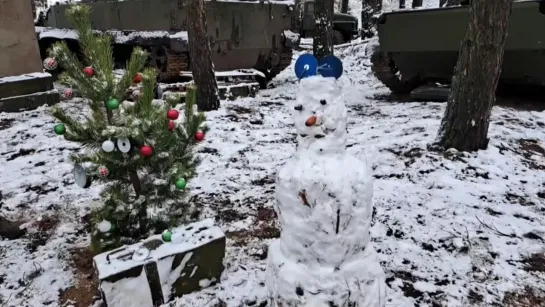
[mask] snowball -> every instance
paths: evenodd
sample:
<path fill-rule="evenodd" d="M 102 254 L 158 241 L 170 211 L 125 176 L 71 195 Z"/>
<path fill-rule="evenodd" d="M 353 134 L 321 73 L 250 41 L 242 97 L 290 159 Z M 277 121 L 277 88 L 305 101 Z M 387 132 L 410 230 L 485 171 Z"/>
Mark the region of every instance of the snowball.
<path fill-rule="evenodd" d="M 211 284 L 211 280 L 207 279 L 203 279 L 199 281 L 199 285 L 201 288 L 205 288 L 209 286 Z"/>

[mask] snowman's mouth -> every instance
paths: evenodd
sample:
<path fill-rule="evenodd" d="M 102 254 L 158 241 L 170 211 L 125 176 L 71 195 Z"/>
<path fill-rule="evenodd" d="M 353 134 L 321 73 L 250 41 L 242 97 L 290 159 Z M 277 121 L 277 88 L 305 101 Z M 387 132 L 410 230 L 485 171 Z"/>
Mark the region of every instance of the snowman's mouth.
<path fill-rule="evenodd" d="M 317 139 L 319 139 L 323 138 L 327 135 L 323 134 L 318 134 L 313 136 Z M 306 137 L 309 135 L 307 134 L 300 134 L 301 137 Z"/>

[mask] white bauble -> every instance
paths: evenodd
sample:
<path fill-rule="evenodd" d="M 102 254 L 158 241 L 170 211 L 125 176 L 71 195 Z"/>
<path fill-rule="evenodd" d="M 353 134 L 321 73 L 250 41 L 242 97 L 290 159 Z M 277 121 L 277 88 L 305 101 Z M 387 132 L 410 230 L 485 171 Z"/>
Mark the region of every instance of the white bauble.
<path fill-rule="evenodd" d="M 115 149 L 115 145 L 111 140 L 107 140 L 102 143 L 102 148 L 104 152 L 111 152 Z"/>
<path fill-rule="evenodd" d="M 105 233 L 110 231 L 112 227 L 112 225 L 109 221 L 105 220 L 103 220 L 98 224 L 98 228 L 100 232 Z"/>

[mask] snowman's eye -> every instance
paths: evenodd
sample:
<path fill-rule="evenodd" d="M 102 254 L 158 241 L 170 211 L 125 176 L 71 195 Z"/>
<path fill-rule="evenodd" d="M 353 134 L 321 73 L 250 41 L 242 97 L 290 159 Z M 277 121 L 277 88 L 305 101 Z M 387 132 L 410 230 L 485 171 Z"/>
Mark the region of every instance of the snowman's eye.
<path fill-rule="evenodd" d="M 320 101 L 321 105 L 326 105 L 327 101 L 323 99 L 321 100 Z"/>
<path fill-rule="evenodd" d="M 301 105 L 297 105 L 293 108 L 298 111 L 302 111 L 303 110 L 303 106 Z"/>

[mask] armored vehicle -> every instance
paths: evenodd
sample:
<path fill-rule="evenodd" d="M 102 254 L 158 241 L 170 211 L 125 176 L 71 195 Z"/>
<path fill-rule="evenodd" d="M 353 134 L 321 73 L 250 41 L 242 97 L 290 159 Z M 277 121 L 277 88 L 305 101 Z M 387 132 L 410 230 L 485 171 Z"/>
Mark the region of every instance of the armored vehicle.
<path fill-rule="evenodd" d="M 348 14 L 338 13 L 334 13 L 333 18 L 333 45 L 342 44 L 349 41 L 359 34 L 358 27 L 358 21 L 356 17 Z M 298 0 L 296 7 L 297 15 L 295 29 L 302 37 L 313 37 L 315 29 L 314 6 L 314 0 Z"/>
<path fill-rule="evenodd" d="M 395 93 L 408 93 L 423 84 L 435 82 L 446 84 L 450 83 L 457 62 L 460 46 L 465 33 L 468 21 L 468 5 L 452 7 L 389 12 L 381 15 L 377 21 L 378 40 L 370 44 L 367 50 L 371 54 L 372 69 L 377 78 Z M 536 30 L 545 28 L 545 1 L 518 1 L 513 4 L 505 47 L 504 59 L 500 81 L 502 85 L 522 85 L 545 86 L 545 32 Z"/>
<path fill-rule="evenodd" d="M 289 30 L 292 26 L 292 5 L 288 2 L 265 3 L 254 1 L 238 2 L 216 1 L 205 1 L 208 33 L 212 51 L 212 60 L 217 71 L 226 71 L 238 69 L 254 69 L 262 73 L 256 73 L 266 81 L 271 79 L 289 65 L 292 59 L 292 50 L 299 37 Z M 187 17 L 186 0 L 129 0 L 121 1 L 101 0 L 85 1 L 92 9 L 92 21 L 95 29 L 108 33 L 113 37 L 114 56 L 121 66 L 129 57 L 134 46 L 143 46 L 150 52 L 151 64 L 156 66 L 160 72 L 159 77 L 160 81 L 179 81 L 186 72 L 191 70 L 191 60 L 189 56 L 187 29 Z M 36 27 L 42 57 L 46 57 L 46 51 L 56 41 L 65 40 L 70 47 L 77 48 L 76 36 L 65 14 L 68 4 L 53 5 L 47 12 L 40 25 Z"/>

